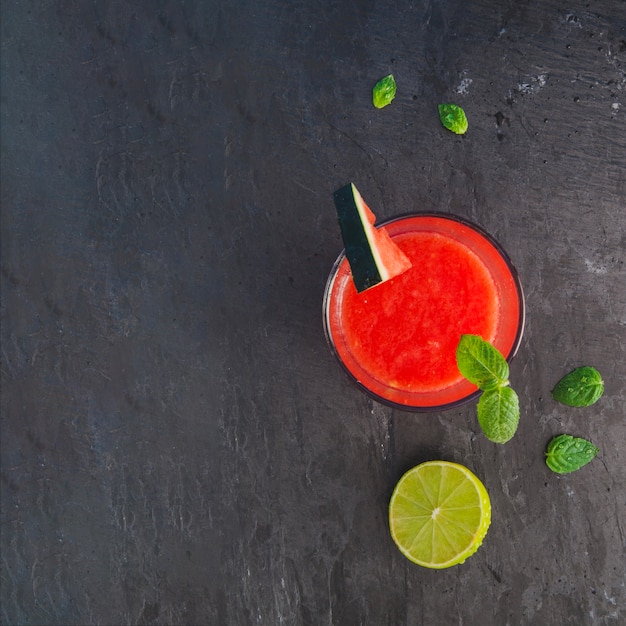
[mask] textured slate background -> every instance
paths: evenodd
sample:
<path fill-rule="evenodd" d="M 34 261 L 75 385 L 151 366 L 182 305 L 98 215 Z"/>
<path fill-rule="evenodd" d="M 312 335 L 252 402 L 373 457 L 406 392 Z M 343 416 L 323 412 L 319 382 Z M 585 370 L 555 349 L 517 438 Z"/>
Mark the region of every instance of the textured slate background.
<path fill-rule="evenodd" d="M 9 0 L 2 3 L 2 571 L 1 624 L 511 624 L 608 625 L 626 623 L 625 554 L 626 494 L 624 399 L 626 324 L 626 3 L 622 0 L 511 0 L 256 2 Z M 475 220 L 505 245 L 520 272 L 527 296 L 527 328 L 510 376 L 521 397 L 522 419 L 517 437 L 504 447 L 488 442 L 477 428 L 474 405 L 439 414 L 415 415 L 379 406 L 350 385 L 327 349 L 320 319 L 325 278 L 341 248 L 331 192 L 351 179 L 382 219 L 407 210 L 444 210 Z M 462 462 L 482 477 L 492 497 L 493 523 L 482 549 L 463 565 L 438 573 L 412 566 L 389 539 L 385 508 L 396 480 L 410 466 L 433 457 Z M 583 363 L 598 366 L 607 382 L 605 396 L 593 407 L 575 410 L 555 404 L 549 392 L 562 374 Z M 575 474 L 558 478 L 542 462 L 546 442 L 561 431 L 589 438 L 602 449 L 597 459 Z M 435 108 L 440 101 L 456 101 L 467 110 L 471 130 L 461 139 L 441 128 Z M 378 112 L 370 104 L 371 86 L 392 71 L 400 87 L 394 104 Z"/>

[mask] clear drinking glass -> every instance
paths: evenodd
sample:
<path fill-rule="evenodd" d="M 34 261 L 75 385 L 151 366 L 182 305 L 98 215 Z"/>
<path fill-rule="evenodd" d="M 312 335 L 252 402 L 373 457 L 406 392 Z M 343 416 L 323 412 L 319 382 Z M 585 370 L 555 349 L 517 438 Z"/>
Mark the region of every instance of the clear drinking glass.
<path fill-rule="evenodd" d="M 391 373 L 394 368 L 389 363 L 389 372 L 385 371 L 385 364 L 374 367 L 359 354 L 360 347 L 355 345 L 351 328 L 358 320 L 351 319 L 346 301 L 354 300 L 355 292 L 347 259 L 343 251 L 333 266 L 326 285 L 323 304 L 323 313 L 325 334 L 331 350 L 350 379 L 362 390 L 381 403 L 406 410 L 419 412 L 438 411 L 453 408 L 471 400 L 478 394 L 477 388 L 458 374 L 457 380 L 442 384 L 436 383 L 429 387 L 424 385 L 419 371 L 415 371 L 415 382 L 398 383 Z M 514 356 L 520 344 L 524 327 L 525 307 L 522 287 L 516 271 L 507 254 L 495 240 L 479 227 L 460 217 L 442 213 L 415 213 L 397 217 L 382 223 L 392 238 L 401 248 L 412 239 L 434 235 L 433 239 L 458 250 L 463 249 L 483 266 L 492 280 L 496 300 L 485 302 L 485 309 L 497 310 L 491 341 L 509 361 Z M 397 294 L 397 298 L 406 298 L 407 291 L 419 295 L 419 285 L 406 285 L 411 276 L 408 272 L 406 278 L 398 277 L 384 284 L 386 300 L 382 302 L 381 309 L 386 308 L 389 300 L 394 298 L 392 283 L 396 282 L 403 291 Z M 457 276 L 450 283 L 455 291 L 441 295 L 453 302 L 460 292 L 471 290 L 472 285 L 463 286 L 463 276 Z M 378 333 L 384 343 L 386 335 L 403 337 L 403 330 L 394 323 L 387 332 Z M 419 346 L 405 345 L 398 359 L 409 357 L 412 350 L 418 350 Z M 402 321 L 403 325 L 419 324 L 419 320 L 410 318 Z M 387 323 L 381 310 L 381 324 Z M 367 298 L 368 290 L 357 296 Z M 439 315 L 435 309 L 430 315 Z M 382 285 L 370 289 L 382 289 Z M 423 275 L 420 280 L 428 280 Z"/>

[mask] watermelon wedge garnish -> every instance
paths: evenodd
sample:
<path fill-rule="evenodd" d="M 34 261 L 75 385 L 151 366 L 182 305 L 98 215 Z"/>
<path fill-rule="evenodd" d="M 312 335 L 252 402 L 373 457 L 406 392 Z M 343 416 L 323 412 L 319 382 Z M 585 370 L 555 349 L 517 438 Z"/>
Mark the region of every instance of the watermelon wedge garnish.
<path fill-rule="evenodd" d="M 411 262 L 402 251 L 392 240 L 384 228 L 375 228 L 376 218 L 352 182 L 333 193 L 347 259 L 350 265 L 352 277 L 357 291 L 361 292 L 396 276 L 411 268 Z"/>

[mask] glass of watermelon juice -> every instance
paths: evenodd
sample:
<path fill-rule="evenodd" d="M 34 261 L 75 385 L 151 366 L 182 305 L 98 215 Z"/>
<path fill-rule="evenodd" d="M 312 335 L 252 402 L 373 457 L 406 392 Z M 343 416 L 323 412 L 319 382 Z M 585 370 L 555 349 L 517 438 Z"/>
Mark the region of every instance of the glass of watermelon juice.
<path fill-rule="evenodd" d="M 432 411 L 453 408 L 471 400 L 479 393 L 476 387 L 462 377 L 456 364 L 456 348 L 462 334 L 475 334 L 492 343 L 508 360 L 514 356 L 521 341 L 525 316 L 523 292 L 517 273 L 508 256 L 495 240 L 477 226 L 459 217 L 441 213 L 416 213 L 395 218 L 380 224 L 412 262 L 412 267 L 402 274 L 359 293 L 355 289 L 345 251 L 337 258 L 327 282 L 324 298 L 324 329 L 331 349 L 348 375 L 363 391 L 384 404 L 412 411 Z"/>

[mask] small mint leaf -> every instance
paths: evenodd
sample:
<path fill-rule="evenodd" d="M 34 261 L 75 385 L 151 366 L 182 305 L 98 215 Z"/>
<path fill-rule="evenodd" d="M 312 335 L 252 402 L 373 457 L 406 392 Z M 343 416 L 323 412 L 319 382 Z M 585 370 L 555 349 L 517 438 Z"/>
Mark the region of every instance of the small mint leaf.
<path fill-rule="evenodd" d="M 508 383 L 509 373 L 509 366 L 503 355 L 493 346 L 477 335 L 462 335 L 456 351 L 456 359 L 460 373 L 468 380 L 484 391 L 499 386 L 503 386 Z"/>
<path fill-rule="evenodd" d="M 595 368 L 588 366 L 577 368 L 562 378 L 557 384 L 552 392 L 553 398 L 559 402 L 572 407 L 583 407 L 588 406 L 596 402 L 602 395 L 604 391 L 604 383 L 600 374 Z"/>
<path fill-rule="evenodd" d="M 479 424 L 487 438 L 495 443 L 504 444 L 514 436 L 518 426 L 520 414 L 518 397 L 515 391 L 510 387 L 498 387 L 483 392 L 478 403 L 477 411 Z"/>
<path fill-rule="evenodd" d="M 372 93 L 373 103 L 376 108 L 382 108 L 390 104 L 395 97 L 397 88 L 395 80 L 392 74 L 389 74 L 378 81 L 374 87 Z"/>
<path fill-rule="evenodd" d="M 597 454 L 600 450 L 592 443 L 584 439 L 574 437 L 570 435 L 563 434 L 553 438 L 549 443 L 546 450 L 546 464 L 554 473 L 565 474 L 570 473 L 579 469 L 591 461 Z"/>
<path fill-rule="evenodd" d="M 455 104 L 450 103 L 446 104 L 438 104 L 438 111 L 441 122 L 445 128 L 457 134 L 464 134 L 468 128 L 468 123 L 466 115 L 463 109 Z"/>

